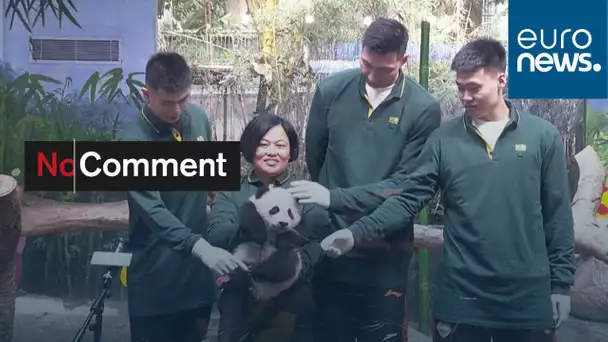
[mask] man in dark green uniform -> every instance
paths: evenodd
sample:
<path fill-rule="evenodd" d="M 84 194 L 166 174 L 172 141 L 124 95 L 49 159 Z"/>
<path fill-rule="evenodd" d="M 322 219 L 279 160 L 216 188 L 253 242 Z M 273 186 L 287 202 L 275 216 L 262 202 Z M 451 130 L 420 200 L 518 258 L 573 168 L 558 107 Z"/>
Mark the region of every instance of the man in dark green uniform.
<path fill-rule="evenodd" d="M 402 72 L 402 67 L 407 61 L 406 49 L 408 41 L 408 31 L 399 21 L 378 18 L 365 32 L 359 68 L 334 74 L 319 84 L 313 99 L 306 131 L 306 160 L 312 181 L 293 181 L 290 191 L 302 203 L 314 203 L 329 209 L 333 230 L 344 229 L 367 213 L 366 208 L 380 205 L 386 198 L 385 191 L 396 188 L 415 165 L 415 161 L 428 136 L 442 123 L 439 102 L 413 79 Z M 413 236 L 411 228 L 372 241 L 339 259 L 329 259 L 316 270 L 315 291 L 317 298 L 317 342 L 354 342 L 401 341 L 407 330 L 405 323 L 405 289 Z"/>
<path fill-rule="evenodd" d="M 220 274 L 224 274 L 239 267 L 247 268 L 225 250 L 212 246 L 204 239 L 207 229 L 206 192 L 183 192 L 136 191 L 128 193 L 130 235 L 128 248 L 133 253 L 131 265 L 128 269 L 128 290 L 131 338 L 132 342 L 200 342 L 205 336 L 212 307 L 217 295 L 213 270 Z M 211 139 L 211 129 L 206 113 L 202 108 L 188 104 L 192 73 L 183 57 L 175 53 L 158 53 L 149 60 L 146 67 L 146 87 L 142 91 L 148 102 L 138 119 L 124 127 L 119 134 L 119 140 L 130 141 L 175 141 L 178 149 L 181 141 L 207 141 Z"/>
<path fill-rule="evenodd" d="M 437 274 L 437 285 L 433 303 L 434 340 L 456 342 L 553 342 L 555 329 L 568 317 L 570 309 L 569 293 L 575 271 L 573 227 L 565 153 L 560 134 L 554 126 L 539 117 L 515 109 L 502 97 L 505 84 L 506 52 L 500 42 L 490 39 L 478 39 L 467 44 L 455 56 L 452 67 L 456 72 L 456 82 L 466 111 L 463 116 L 445 124 L 433 133 L 421 153 L 416 171 L 408 177 L 402 186 L 402 193 L 389 198 L 369 216 L 326 238 L 321 244 L 324 249 L 338 256 L 367 240 L 404 229 L 404 224 L 410 224 L 439 186 L 445 209 L 443 259 Z"/>

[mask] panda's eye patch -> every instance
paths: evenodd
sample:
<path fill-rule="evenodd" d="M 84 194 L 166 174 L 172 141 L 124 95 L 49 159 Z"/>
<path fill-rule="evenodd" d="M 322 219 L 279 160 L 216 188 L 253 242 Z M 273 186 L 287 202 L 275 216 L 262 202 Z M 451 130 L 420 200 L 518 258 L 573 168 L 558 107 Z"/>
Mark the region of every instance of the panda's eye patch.
<path fill-rule="evenodd" d="M 280 211 L 279 207 L 277 206 L 275 206 L 269 210 L 269 215 L 275 215 L 279 213 Z"/>
<path fill-rule="evenodd" d="M 288 213 L 287 211 L 289 217 L 293 220 L 294 218 L 294 216 L 291 209 L 288 209 Z"/>

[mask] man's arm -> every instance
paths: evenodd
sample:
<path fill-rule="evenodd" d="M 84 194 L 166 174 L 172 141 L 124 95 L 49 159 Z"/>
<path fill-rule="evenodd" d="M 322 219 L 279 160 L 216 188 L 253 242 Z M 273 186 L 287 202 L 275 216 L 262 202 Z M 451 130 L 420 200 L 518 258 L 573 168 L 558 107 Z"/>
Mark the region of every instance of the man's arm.
<path fill-rule="evenodd" d="M 332 233 L 331 225 L 327 211 L 317 205 L 311 205 L 303 214 L 304 223 L 308 226 L 307 229 L 311 230 L 310 241 L 302 248 L 301 253 L 303 261 L 303 266 L 302 277 L 310 279 L 313 274 L 315 267 L 322 259 L 324 255 L 322 248 L 321 250 L 320 242 L 326 237 Z"/>
<path fill-rule="evenodd" d="M 379 182 L 355 187 L 330 190 L 330 205 L 328 209 L 333 212 L 344 214 L 368 214 L 381 205 L 387 198 L 386 192 L 393 192 L 417 166 L 417 159 L 426 141 L 433 131 L 441 125 L 441 109 L 439 103 L 435 101 L 422 113 L 401 155 L 398 167 L 392 175 L 388 178 Z"/>
<path fill-rule="evenodd" d="M 209 218 L 208 232 L 207 239 L 210 244 L 227 250 L 233 247 L 233 245 L 238 235 L 239 228 L 238 217 L 238 209 L 234 202 L 230 200 L 229 194 L 225 192 L 218 192 L 212 204 L 211 214 Z"/>
<path fill-rule="evenodd" d="M 570 288 L 574 282 L 574 273 L 576 269 L 574 262 L 574 232 L 568 181 L 566 156 L 563 144 L 559 133 L 554 129 L 545 149 L 542 164 L 541 202 L 544 225 L 545 241 L 550 263 L 552 294 L 569 294 Z"/>
<path fill-rule="evenodd" d="M 318 181 L 320 170 L 325 161 L 329 135 L 327 127 L 327 107 L 319 86 L 317 86 L 315 93 L 313 97 L 308 119 L 305 136 L 306 160 L 307 166 L 311 179 L 316 182 Z"/>
<path fill-rule="evenodd" d="M 432 134 L 416 162 L 418 166 L 405 180 L 398 189 L 393 190 L 395 194 L 390 197 L 368 216 L 362 218 L 354 223 L 349 227 L 355 240 L 355 246 L 362 242 L 369 241 L 391 234 L 410 224 L 433 196 L 439 183 L 440 157 L 440 147 L 437 135 Z"/>
<path fill-rule="evenodd" d="M 167 209 L 159 191 L 128 191 L 127 196 L 129 208 L 136 216 L 142 219 L 147 227 L 160 239 L 166 242 L 173 249 L 190 255 L 194 244 L 202 238 L 202 236 L 194 233 L 181 222 L 171 211 Z M 119 131 L 117 138 L 120 141 L 144 141 L 130 129 L 126 128 Z"/>
<path fill-rule="evenodd" d="M 152 233 L 165 242 L 174 250 L 188 254 L 191 254 L 192 249 L 196 242 L 203 238 L 199 234 L 195 234 L 188 228 L 166 208 L 162 199 L 158 191 L 129 191 L 127 194 L 129 206 L 131 211 L 144 221 L 146 226 L 151 229 Z"/>

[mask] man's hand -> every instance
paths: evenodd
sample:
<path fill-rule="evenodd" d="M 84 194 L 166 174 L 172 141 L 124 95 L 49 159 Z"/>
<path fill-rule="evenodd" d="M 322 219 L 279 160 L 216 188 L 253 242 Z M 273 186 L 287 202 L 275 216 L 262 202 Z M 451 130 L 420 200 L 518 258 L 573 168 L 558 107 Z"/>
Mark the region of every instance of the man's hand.
<path fill-rule="evenodd" d="M 216 192 L 209 192 L 207 193 L 206 212 L 207 216 L 209 216 L 211 212 L 211 205 L 216 196 Z"/>
<path fill-rule="evenodd" d="M 328 189 L 321 185 L 317 183 L 309 181 L 295 181 L 291 183 L 291 187 L 286 190 L 297 199 L 299 203 L 304 204 L 316 204 L 326 209 L 330 206 L 330 193 Z"/>
<path fill-rule="evenodd" d="M 570 296 L 566 295 L 558 294 L 551 294 L 551 300 L 553 308 L 553 318 L 555 325 L 556 330 L 569 316 L 571 308 L 571 301 Z"/>
<path fill-rule="evenodd" d="M 333 233 L 325 238 L 320 244 L 322 249 L 331 257 L 336 258 L 350 251 L 354 246 L 354 237 L 352 233 L 349 229 L 342 229 Z"/>
<path fill-rule="evenodd" d="M 220 276 L 228 274 L 238 268 L 248 271 L 248 267 L 243 262 L 232 255 L 232 254 L 225 250 L 211 245 L 205 239 L 201 239 L 197 241 L 192 250 L 192 254 L 199 258 L 205 265 L 220 275 Z"/>

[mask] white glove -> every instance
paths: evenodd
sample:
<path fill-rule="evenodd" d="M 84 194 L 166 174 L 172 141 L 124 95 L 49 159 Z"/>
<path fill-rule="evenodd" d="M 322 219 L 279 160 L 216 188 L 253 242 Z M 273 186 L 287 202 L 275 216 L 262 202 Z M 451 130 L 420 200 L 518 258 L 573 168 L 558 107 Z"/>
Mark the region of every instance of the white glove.
<path fill-rule="evenodd" d="M 235 257 L 229 252 L 223 249 L 210 245 L 205 239 L 199 239 L 195 244 L 192 250 L 192 254 L 197 257 L 208 267 L 220 275 L 225 275 L 238 268 L 242 268 L 243 270 L 248 271 L 248 267 L 240 260 Z"/>
<path fill-rule="evenodd" d="M 291 187 L 287 189 L 290 194 L 297 199 L 299 203 L 304 204 L 316 204 L 326 209 L 330 206 L 330 193 L 328 189 L 321 185 L 317 183 L 303 180 L 304 181 L 295 181 L 291 183 Z"/>
<path fill-rule="evenodd" d="M 558 294 L 552 294 L 551 299 L 553 310 L 553 318 L 555 325 L 556 329 L 568 318 L 571 310 L 571 301 L 570 296 L 566 295 Z"/>
<path fill-rule="evenodd" d="M 353 248 L 355 243 L 353 233 L 348 229 L 341 229 L 331 234 L 324 239 L 320 244 L 322 249 L 326 252 L 328 256 L 336 258 L 348 252 Z"/>

